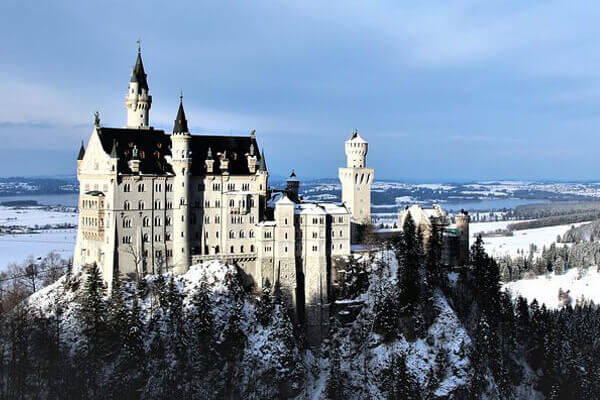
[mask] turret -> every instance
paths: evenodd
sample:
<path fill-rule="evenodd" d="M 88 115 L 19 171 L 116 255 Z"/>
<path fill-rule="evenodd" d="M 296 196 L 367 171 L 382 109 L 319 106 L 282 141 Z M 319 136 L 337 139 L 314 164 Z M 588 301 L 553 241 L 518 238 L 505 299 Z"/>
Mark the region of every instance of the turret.
<path fill-rule="evenodd" d="M 78 154 L 77 161 L 77 170 L 78 174 L 79 174 L 82 161 L 85 155 L 85 149 L 83 140 L 82 140 L 80 149 Z"/>
<path fill-rule="evenodd" d="M 213 172 L 214 174 L 214 162 L 215 162 L 212 154 L 212 150 L 209 146 L 207 153 L 207 156 L 205 160 L 206 173 L 212 174 Z"/>
<path fill-rule="evenodd" d="M 151 107 L 152 98 L 149 94 L 149 90 L 147 80 L 147 76 L 145 72 L 141 56 L 141 49 L 138 45 L 138 50 L 136 63 L 132 70 L 127 94 L 125 100 L 125 104 L 127 111 L 127 128 L 149 128 L 149 111 Z"/>
<path fill-rule="evenodd" d="M 456 226 L 459 240 L 459 244 L 458 265 L 464 265 L 468 262 L 469 258 L 469 229 L 470 217 L 467 211 L 461 209 L 461 212 L 455 216 Z"/>
<path fill-rule="evenodd" d="M 190 170 L 192 165 L 191 152 L 191 136 L 189 132 L 187 121 L 183 107 L 182 96 L 180 96 L 180 103 L 171 138 L 172 146 L 172 158 L 171 162 L 175 175 L 174 181 L 173 214 L 173 261 L 175 273 L 185 273 L 190 265 L 190 241 L 191 239 L 189 230 L 190 222 L 189 198 L 190 192 Z"/>
<path fill-rule="evenodd" d="M 137 174 L 140 172 L 140 166 L 141 162 L 139 158 L 139 152 L 137 148 L 137 146 L 134 146 L 132 150 L 132 157 L 130 161 L 128 163 L 130 169 L 132 173 Z"/>
<path fill-rule="evenodd" d="M 286 184 L 286 191 L 288 195 L 293 201 L 297 201 L 298 199 L 300 182 L 297 178 L 294 170 L 292 170 L 290 177 L 287 179 Z"/>
<path fill-rule="evenodd" d="M 361 137 L 356 129 L 345 143 L 345 148 L 347 167 L 339 169 L 339 176 L 342 186 L 342 200 L 351 212 L 353 220 L 361 224 L 371 223 L 370 211 L 371 203 L 371 196 L 370 192 L 372 183 L 374 176 L 374 169 L 366 167 L 366 157 L 368 150 L 368 143 Z"/>

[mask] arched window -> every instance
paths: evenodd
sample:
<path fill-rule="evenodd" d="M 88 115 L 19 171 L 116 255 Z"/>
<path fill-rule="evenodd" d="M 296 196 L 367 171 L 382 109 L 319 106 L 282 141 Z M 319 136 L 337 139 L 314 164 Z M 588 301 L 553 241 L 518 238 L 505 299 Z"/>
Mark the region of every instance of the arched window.
<path fill-rule="evenodd" d="M 148 234 L 146 233 L 144 233 L 143 236 L 143 242 L 148 242 L 149 240 Z"/>
<path fill-rule="evenodd" d="M 234 253 L 234 246 L 231 246 L 230 249 L 230 253 Z"/>
<path fill-rule="evenodd" d="M 138 203 L 138 209 L 140 210 L 142 210 L 146 207 L 145 206 L 144 202 L 140 200 Z"/>
<path fill-rule="evenodd" d="M 232 199 L 230 199 L 229 204 L 230 207 L 234 207 L 235 205 L 235 201 Z"/>
<path fill-rule="evenodd" d="M 130 205 L 129 201 L 125 201 L 124 204 L 123 208 L 125 209 L 123 210 L 130 210 Z"/>
<path fill-rule="evenodd" d="M 215 246 L 215 254 L 219 254 L 220 250 L 220 248 L 217 244 L 217 246 Z"/>
<path fill-rule="evenodd" d="M 235 237 L 235 233 L 232 229 L 229 233 L 229 237 L 230 239 L 234 239 Z"/>
<path fill-rule="evenodd" d="M 123 221 L 123 227 L 126 228 L 130 228 L 131 226 L 131 219 L 127 218 L 126 217 Z"/>
<path fill-rule="evenodd" d="M 254 245 L 251 245 L 250 247 L 250 251 L 252 254 L 255 250 Z"/>
<path fill-rule="evenodd" d="M 240 253 L 244 253 L 244 246 L 242 246 L 244 245 L 240 246 Z"/>
<path fill-rule="evenodd" d="M 144 227 L 148 227 L 150 225 L 149 218 L 150 217 L 144 217 L 143 220 L 143 225 Z"/>
<path fill-rule="evenodd" d="M 240 230 L 239 234 L 239 238 L 241 238 L 241 239 L 245 238 L 245 232 L 242 230 Z"/>
<path fill-rule="evenodd" d="M 155 217 L 154 221 L 154 225 L 157 226 L 161 226 L 161 221 L 160 217 Z"/>
<path fill-rule="evenodd" d="M 254 238 L 254 232 L 255 231 L 251 230 L 249 232 L 249 238 Z"/>

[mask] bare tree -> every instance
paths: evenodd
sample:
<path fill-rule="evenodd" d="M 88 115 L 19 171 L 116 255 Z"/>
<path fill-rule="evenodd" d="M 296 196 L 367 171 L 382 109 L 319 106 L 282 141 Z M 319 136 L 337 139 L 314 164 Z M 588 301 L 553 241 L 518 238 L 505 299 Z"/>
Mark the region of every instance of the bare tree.
<path fill-rule="evenodd" d="M 133 244 L 129 243 L 125 251 L 132 256 L 135 267 L 136 280 L 139 282 L 143 275 L 143 271 L 142 270 L 145 259 L 142 249 L 137 249 Z"/>

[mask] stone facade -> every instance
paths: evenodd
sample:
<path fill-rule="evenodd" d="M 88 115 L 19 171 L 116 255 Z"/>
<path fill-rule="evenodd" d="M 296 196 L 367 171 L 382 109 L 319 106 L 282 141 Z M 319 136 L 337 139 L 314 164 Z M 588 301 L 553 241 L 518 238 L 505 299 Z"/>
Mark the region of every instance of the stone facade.
<path fill-rule="evenodd" d="M 237 265 L 259 290 L 267 281 L 280 289 L 297 320 L 306 327 L 310 344 L 318 344 L 328 329 L 332 263 L 351 254 L 351 224 L 370 220 L 370 189 L 374 170 L 365 167 L 367 144 L 356 131 L 346 143 L 347 167 L 340 170 L 343 192 L 343 203 L 304 202 L 299 195 L 300 183 L 293 172 L 284 190 L 275 190 L 268 187 L 268 173 L 264 153 L 260 154 L 254 130 L 247 136 L 192 135 L 189 131 L 181 98 L 172 134 L 149 126 L 149 115 L 152 101 L 139 49 L 125 100 L 127 123 L 125 128 L 103 127 L 97 117 L 85 150 L 82 146 L 77 163 L 77 175 L 80 187 L 79 203 L 80 221 L 74 259 L 76 265 L 98 263 L 108 286 L 116 272 L 126 275 L 141 276 L 148 273 L 185 273 L 191 264 L 213 259 L 220 259 Z"/>

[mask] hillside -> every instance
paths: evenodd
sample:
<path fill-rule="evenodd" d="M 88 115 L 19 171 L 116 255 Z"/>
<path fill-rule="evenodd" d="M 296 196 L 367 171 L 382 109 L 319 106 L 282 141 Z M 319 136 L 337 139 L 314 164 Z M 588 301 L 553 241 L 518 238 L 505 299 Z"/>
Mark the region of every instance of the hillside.
<path fill-rule="evenodd" d="M 435 246 L 425 256 L 408 236 L 388 250 L 356 261 L 369 273 L 367 285 L 351 286 L 347 297 L 334 305 L 338 318 L 331 319 L 329 337 L 319 349 L 308 349 L 301 330 L 294 326 L 276 291 L 257 293 L 243 285 L 236 267 L 215 261 L 193 266 L 185 275 L 151 275 L 137 282 L 128 278 L 114 280 L 112 293 L 107 295 L 97 268 L 78 269 L 30 296 L 26 302 L 0 315 L 0 398 L 47 399 L 91 398 L 98 399 L 223 399 L 424 399 L 490 399 L 595 398 L 600 391 L 598 344 L 590 339 L 600 334 L 600 310 L 588 304 L 555 312 L 520 298 L 513 302 L 500 289 L 498 267 L 485 253 L 481 242 L 474 243 L 471 267 L 450 274 L 435 263 Z M 347 319 L 345 305 L 363 303 L 355 318 Z M 562 367 L 569 364 L 567 375 Z M 583 329 L 587 335 L 575 334 Z"/>

